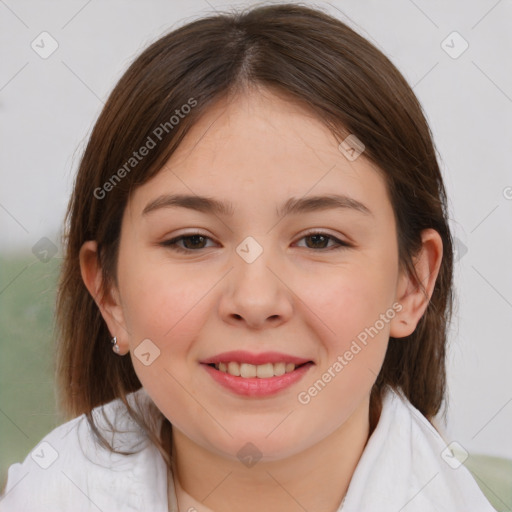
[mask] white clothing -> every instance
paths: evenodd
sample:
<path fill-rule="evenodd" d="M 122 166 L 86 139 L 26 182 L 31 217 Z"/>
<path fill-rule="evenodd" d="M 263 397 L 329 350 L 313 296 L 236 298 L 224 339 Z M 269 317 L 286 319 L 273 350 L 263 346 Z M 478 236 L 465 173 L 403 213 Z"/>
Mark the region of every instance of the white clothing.
<path fill-rule="evenodd" d="M 94 409 L 93 414 L 102 433 L 118 449 L 129 451 L 138 450 L 134 455 L 117 455 L 97 444 L 84 415 L 67 422 L 51 431 L 22 462 L 10 466 L 5 490 L 0 499 L 0 512 L 83 512 L 176 511 L 176 496 L 172 478 L 168 479 L 168 469 L 159 451 L 126 412 L 126 407 L 119 399 Z M 384 396 L 382 412 L 377 427 L 368 441 L 350 483 L 346 497 L 338 512 L 474 512 L 490 512 L 494 511 L 465 467 L 452 468 L 441 456 L 447 445 L 426 419 L 406 400 L 389 388 Z M 136 407 L 135 399 L 143 405 L 152 401 L 142 388 L 128 396 L 131 405 Z M 101 412 L 101 409 L 120 432 L 113 435 Z"/>

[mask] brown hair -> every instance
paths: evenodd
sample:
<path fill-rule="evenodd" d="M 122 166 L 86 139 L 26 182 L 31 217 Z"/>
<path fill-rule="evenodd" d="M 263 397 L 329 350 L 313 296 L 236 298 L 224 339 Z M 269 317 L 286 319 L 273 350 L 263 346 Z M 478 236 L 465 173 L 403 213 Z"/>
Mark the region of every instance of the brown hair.
<path fill-rule="evenodd" d="M 106 289 L 116 281 L 116 262 L 122 216 L 131 192 L 157 174 L 189 129 L 214 102 L 244 91 L 250 85 L 266 87 L 305 105 L 341 139 L 351 132 L 366 145 L 364 156 L 383 172 L 396 218 L 400 266 L 415 276 L 412 260 L 421 246 L 421 231 L 431 227 L 440 234 L 443 244 L 443 258 L 431 300 L 415 331 L 405 339 L 390 339 L 385 361 L 372 390 L 370 409 L 371 429 L 379 419 L 383 390 L 387 384 L 405 395 L 429 420 L 439 411 L 445 396 L 445 350 L 447 325 L 452 312 L 452 242 L 447 219 L 446 196 L 431 133 L 419 103 L 405 79 L 384 54 L 342 22 L 320 11 L 290 3 L 252 8 L 244 12 L 213 15 L 185 25 L 153 42 L 130 66 L 112 92 L 92 132 L 80 163 L 66 217 L 65 252 L 59 290 L 57 311 L 60 334 L 57 356 L 58 385 L 61 407 L 72 417 L 84 413 L 98 436 L 90 411 L 95 407 L 120 397 L 127 404 L 125 395 L 142 387 L 129 358 L 116 356 L 110 348 L 110 334 L 96 304 L 83 283 L 79 265 L 79 250 L 86 240 L 96 240 Z M 155 148 L 119 181 L 113 176 L 164 122 L 167 127 Z M 161 433 L 153 432 L 134 411 L 130 412 L 157 445 L 168 464 L 170 424 L 157 409 L 163 421 Z M 192 99 L 197 105 L 173 127 L 169 123 L 171 116 Z"/>

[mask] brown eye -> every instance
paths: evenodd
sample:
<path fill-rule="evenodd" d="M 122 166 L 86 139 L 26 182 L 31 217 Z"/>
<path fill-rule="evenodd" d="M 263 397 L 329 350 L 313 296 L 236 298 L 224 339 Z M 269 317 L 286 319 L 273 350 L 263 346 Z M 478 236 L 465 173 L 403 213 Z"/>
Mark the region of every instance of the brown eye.
<path fill-rule="evenodd" d="M 193 235 L 191 236 L 186 236 L 182 237 L 183 243 L 184 241 L 185 248 L 189 249 L 193 249 L 204 248 L 203 244 L 207 238 L 201 235 Z"/>
<path fill-rule="evenodd" d="M 330 238 L 324 235 L 320 234 L 315 234 L 313 235 L 309 235 L 305 237 L 304 238 L 311 241 L 313 247 L 309 246 L 308 247 L 308 248 L 312 248 L 319 249 L 326 248 Z"/>
<path fill-rule="evenodd" d="M 165 241 L 161 243 L 162 246 L 170 248 L 179 252 L 189 253 L 197 250 L 206 248 L 205 244 L 210 238 L 200 234 L 194 234 L 190 235 L 183 235 L 170 240 Z M 180 242 L 184 245 L 179 245 Z"/>
<path fill-rule="evenodd" d="M 318 232 L 314 232 L 305 235 L 301 240 L 306 240 L 306 244 L 305 247 L 309 249 L 329 250 L 342 248 L 343 247 L 350 247 L 350 244 L 342 241 L 331 235 L 324 233 Z M 329 246 L 329 242 L 333 242 L 333 244 Z"/>

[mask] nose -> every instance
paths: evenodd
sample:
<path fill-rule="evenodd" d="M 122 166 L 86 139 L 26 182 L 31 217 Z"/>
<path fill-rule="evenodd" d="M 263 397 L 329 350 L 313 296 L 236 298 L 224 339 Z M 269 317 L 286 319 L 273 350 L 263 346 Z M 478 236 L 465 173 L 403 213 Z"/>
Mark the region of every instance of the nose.
<path fill-rule="evenodd" d="M 261 253 L 253 262 L 250 257 L 244 259 L 243 252 L 234 252 L 231 260 L 232 269 L 223 281 L 223 287 L 219 308 L 219 313 L 225 322 L 238 326 L 242 325 L 255 330 L 262 329 L 266 326 L 277 327 L 291 318 L 293 311 L 293 293 L 286 283 L 287 279 L 283 268 L 274 252 L 264 247 Z"/>

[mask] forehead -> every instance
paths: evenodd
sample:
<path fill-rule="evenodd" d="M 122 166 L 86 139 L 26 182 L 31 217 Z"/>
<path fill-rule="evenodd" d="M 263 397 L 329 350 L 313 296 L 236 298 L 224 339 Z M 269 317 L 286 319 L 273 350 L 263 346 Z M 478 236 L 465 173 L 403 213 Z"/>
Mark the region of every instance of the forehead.
<path fill-rule="evenodd" d="M 149 201 L 164 193 L 174 193 L 215 197 L 235 208 L 253 202 L 258 205 L 267 204 L 276 210 L 275 203 L 283 204 L 289 199 L 310 195 L 343 194 L 357 201 L 390 208 L 384 179 L 380 170 L 362 155 L 351 162 L 339 148 L 339 141 L 324 123 L 305 106 L 268 90 L 252 90 L 231 99 L 218 101 L 193 125 L 177 149 L 158 174 L 136 191 L 133 197 L 133 205 L 140 214 L 147 206 Z"/>
<path fill-rule="evenodd" d="M 338 143 L 327 127 L 305 106 L 283 95 L 267 89 L 252 89 L 228 100 L 222 99 L 209 108 L 206 112 L 191 129 L 171 158 L 166 167 L 188 166 L 192 168 L 197 161 L 209 160 L 210 165 L 202 171 L 217 170 L 217 162 L 241 171 L 247 168 L 256 176 L 265 174 L 267 170 L 274 171 L 277 163 L 284 169 L 295 166 L 298 160 L 304 161 L 299 172 L 305 166 L 317 167 L 327 166 L 334 156 L 339 157 Z"/>

